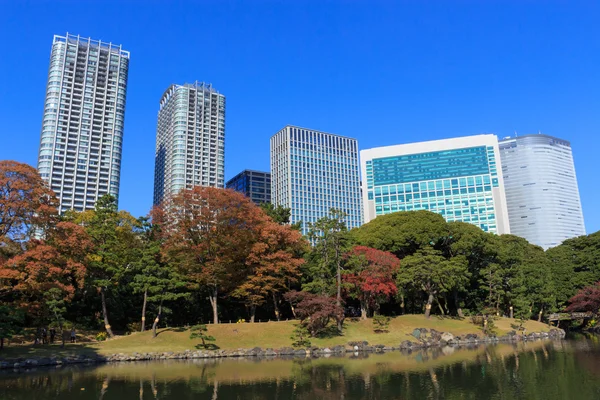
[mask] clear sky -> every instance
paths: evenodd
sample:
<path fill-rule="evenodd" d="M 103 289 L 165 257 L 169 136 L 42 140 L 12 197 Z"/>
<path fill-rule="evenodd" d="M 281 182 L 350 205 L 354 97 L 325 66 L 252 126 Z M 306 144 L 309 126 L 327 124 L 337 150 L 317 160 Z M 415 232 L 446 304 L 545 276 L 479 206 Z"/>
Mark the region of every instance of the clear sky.
<path fill-rule="evenodd" d="M 288 123 L 357 138 L 361 148 L 492 132 L 500 136 L 542 132 L 572 141 L 587 232 L 600 231 L 600 208 L 596 206 L 600 194 L 597 163 L 600 145 L 600 2 L 591 1 L 427 1 L 395 2 L 282 0 L 278 1 L 135 1 L 46 1 L 0 0 L 0 35 L 4 38 L 0 58 L 0 159 L 12 159 L 36 165 L 49 58 L 53 34 L 71 33 L 118 43 L 131 52 L 119 205 L 137 216 L 147 214 L 152 202 L 156 118 L 161 95 L 170 84 L 206 80 L 227 97 L 226 122 L 226 180 L 245 168 L 269 170 L 269 137 Z"/>

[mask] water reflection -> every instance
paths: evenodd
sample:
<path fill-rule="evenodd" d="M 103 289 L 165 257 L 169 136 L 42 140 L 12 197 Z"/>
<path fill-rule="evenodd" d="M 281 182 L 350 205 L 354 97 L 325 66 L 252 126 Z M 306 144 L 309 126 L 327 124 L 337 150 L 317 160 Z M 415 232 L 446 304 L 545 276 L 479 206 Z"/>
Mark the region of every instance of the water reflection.
<path fill-rule="evenodd" d="M 597 336 L 569 341 L 553 341 L 483 346 L 466 349 L 443 348 L 409 353 L 389 353 L 313 359 L 271 359 L 263 360 L 241 359 L 201 360 L 109 364 L 90 368 L 77 367 L 16 373 L 12 372 L 0 374 L 0 398 L 13 400 L 32 399 L 193 399 L 470 399 L 600 399 L 600 356 Z"/>

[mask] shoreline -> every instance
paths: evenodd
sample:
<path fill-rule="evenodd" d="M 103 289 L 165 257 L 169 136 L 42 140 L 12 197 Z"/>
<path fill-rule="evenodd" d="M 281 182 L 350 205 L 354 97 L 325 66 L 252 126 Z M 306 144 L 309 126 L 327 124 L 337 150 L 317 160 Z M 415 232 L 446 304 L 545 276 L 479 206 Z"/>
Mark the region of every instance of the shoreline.
<path fill-rule="evenodd" d="M 465 348 L 482 345 L 502 343 L 513 343 L 543 340 L 563 340 L 566 334 L 564 330 L 554 328 L 547 332 L 535 332 L 524 335 L 512 332 L 503 336 L 480 336 L 476 334 L 469 334 L 461 336 L 455 336 L 447 332 L 438 332 L 433 329 L 417 328 L 413 333 L 417 341 L 409 340 L 404 341 L 397 346 L 371 345 L 367 342 L 350 342 L 346 345 L 340 345 L 329 347 L 296 348 L 288 347 L 277 349 L 256 347 L 251 349 L 221 350 L 210 350 L 200 349 L 175 352 L 171 351 L 139 353 L 135 352 L 128 354 L 122 353 L 107 355 L 98 355 L 94 356 L 84 355 L 65 357 L 24 357 L 8 359 L 0 358 L 0 370 L 26 371 L 32 368 L 41 367 L 59 367 L 77 364 L 97 364 L 122 362 L 174 360 L 199 359 L 247 358 L 269 359 L 276 358 L 312 358 L 327 357 L 332 355 L 339 356 L 355 353 L 381 353 L 398 351 L 404 354 L 409 354 L 413 351 L 449 347 L 456 349 Z"/>

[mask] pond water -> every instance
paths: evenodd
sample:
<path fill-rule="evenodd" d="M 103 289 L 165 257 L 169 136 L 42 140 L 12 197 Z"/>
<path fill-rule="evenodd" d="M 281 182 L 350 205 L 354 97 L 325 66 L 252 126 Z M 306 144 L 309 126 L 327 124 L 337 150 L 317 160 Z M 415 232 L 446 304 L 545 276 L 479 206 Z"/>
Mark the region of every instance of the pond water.
<path fill-rule="evenodd" d="M 212 400 L 223 399 L 345 399 L 525 399 L 529 400 L 600 399 L 600 340 L 595 336 L 560 341 L 543 341 L 514 344 L 502 344 L 461 349 L 448 348 L 408 353 L 394 352 L 378 354 L 310 359 L 236 359 L 117 363 L 86 367 L 69 366 L 57 369 L 40 369 L 24 372 L 0 371 L 0 400 L 81 399 L 98 399 L 102 400 L 123 399 L 208 399 Z"/>

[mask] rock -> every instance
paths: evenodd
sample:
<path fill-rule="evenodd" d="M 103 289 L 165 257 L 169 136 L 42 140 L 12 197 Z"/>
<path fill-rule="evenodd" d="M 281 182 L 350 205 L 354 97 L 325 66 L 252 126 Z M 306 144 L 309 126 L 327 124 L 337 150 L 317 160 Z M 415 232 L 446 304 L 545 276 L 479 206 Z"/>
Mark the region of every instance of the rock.
<path fill-rule="evenodd" d="M 412 333 L 412 336 L 418 339 L 420 339 L 421 335 L 421 330 L 417 328 L 418 329 L 414 329 Z"/>
<path fill-rule="evenodd" d="M 454 342 L 455 338 L 453 337 L 455 336 L 448 332 L 445 332 L 440 335 L 440 340 L 444 341 L 447 343 Z"/>
<path fill-rule="evenodd" d="M 325 354 L 331 354 L 332 352 L 332 350 L 328 348 L 326 348 L 321 351 Z"/>

